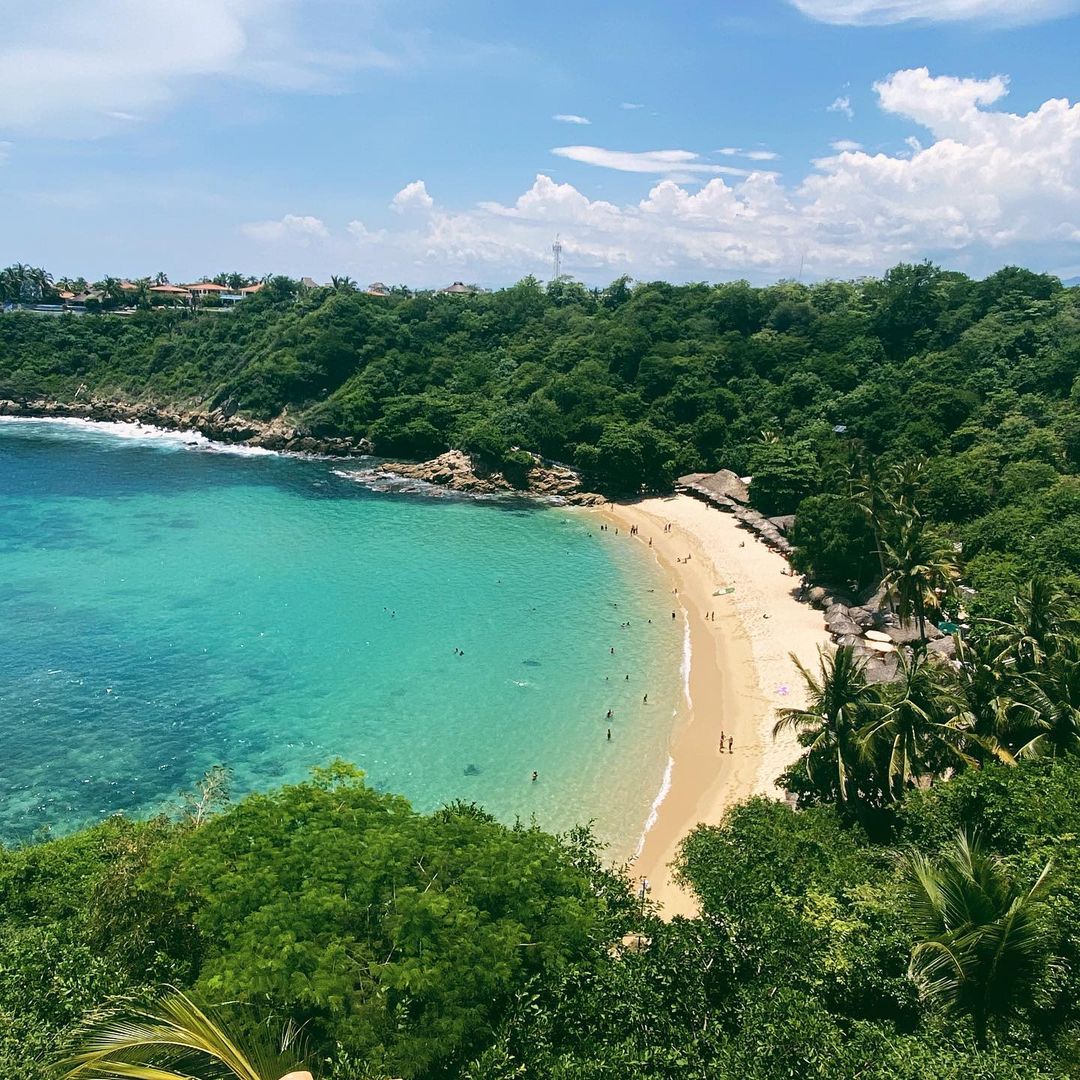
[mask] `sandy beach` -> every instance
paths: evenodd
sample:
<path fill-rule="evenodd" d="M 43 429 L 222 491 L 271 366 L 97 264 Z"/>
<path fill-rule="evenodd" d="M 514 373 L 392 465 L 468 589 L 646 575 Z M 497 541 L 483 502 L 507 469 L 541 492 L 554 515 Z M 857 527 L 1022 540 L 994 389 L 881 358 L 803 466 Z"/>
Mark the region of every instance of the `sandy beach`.
<path fill-rule="evenodd" d="M 622 531 L 636 524 L 640 533 L 630 541 L 646 545 L 671 578 L 673 606 L 690 628 L 689 706 L 684 706 L 670 746 L 672 765 L 669 789 L 631 872 L 649 878 L 652 897 L 667 917 L 694 913 L 693 899 L 675 884 L 669 866 L 682 839 L 699 823 L 718 823 L 729 806 L 754 794 L 782 796 L 774 781 L 801 751 L 793 736 L 772 739 L 776 708 L 803 704 L 803 682 L 789 654 L 816 668 L 818 648 L 830 645 L 820 612 L 794 599 L 799 579 L 786 575 L 787 561 L 737 525 L 735 518 L 684 494 L 623 505 L 610 504 L 598 511 Z M 733 753 L 719 751 L 720 732 L 733 738 Z"/>

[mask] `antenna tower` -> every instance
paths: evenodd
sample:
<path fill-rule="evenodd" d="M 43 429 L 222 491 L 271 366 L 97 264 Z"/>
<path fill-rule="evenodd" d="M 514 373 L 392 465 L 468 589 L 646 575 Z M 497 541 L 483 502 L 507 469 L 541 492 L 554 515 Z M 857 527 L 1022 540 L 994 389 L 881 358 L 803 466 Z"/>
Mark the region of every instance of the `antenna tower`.
<path fill-rule="evenodd" d="M 552 248 L 554 257 L 553 262 L 553 281 L 558 281 L 561 276 L 561 263 L 563 247 L 561 243 L 558 233 Z"/>

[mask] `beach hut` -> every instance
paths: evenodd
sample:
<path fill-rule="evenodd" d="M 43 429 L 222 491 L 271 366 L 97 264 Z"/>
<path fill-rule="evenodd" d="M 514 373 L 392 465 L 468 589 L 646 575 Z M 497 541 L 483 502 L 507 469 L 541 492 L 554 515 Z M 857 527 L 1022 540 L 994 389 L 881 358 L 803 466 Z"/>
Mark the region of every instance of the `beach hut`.
<path fill-rule="evenodd" d="M 745 482 L 730 470 L 723 469 L 713 473 L 692 473 L 679 478 L 676 483 L 676 489 L 687 489 L 703 498 L 716 497 L 743 504 L 749 501 L 749 490 Z"/>

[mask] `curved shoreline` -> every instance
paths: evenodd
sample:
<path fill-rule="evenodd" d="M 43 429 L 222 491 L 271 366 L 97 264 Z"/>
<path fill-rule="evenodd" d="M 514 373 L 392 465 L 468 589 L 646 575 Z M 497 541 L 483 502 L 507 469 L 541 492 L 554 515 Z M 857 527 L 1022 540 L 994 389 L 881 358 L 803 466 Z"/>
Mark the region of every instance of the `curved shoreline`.
<path fill-rule="evenodd" d="M 803 685 L 789 652 L 810 667 L 817 665 L 817 649 L 831 644 L 819 613 L 795 599 L 795 579 L 784 574 L 788 562 L 740 527 L 734 518 L 683 494 L 628 504 L 609 504 L 599 511 L 620 529 L 638 525 L 637 541 L 646 545 L 667 574 L 690 637 L 690 661 L 685 720 L 677 725 L 671 737 L 667 795 L 655 805 L 655 823 L 645 831 L 632 873 L 650 879 L 651 895 L 666 917 L 694 914 L 694 899 L 677 885 L 669 868 L 683 839 L 698 823 L 717 824 L 730 806 L 755 794 L 782 796 L 774 781 L 802 750 L 792 736 L 774 742 L 771 731 L 776 708 L 802 704 Z M 719 752 L 720 731 L 733 738 L 733 753 Z"/>

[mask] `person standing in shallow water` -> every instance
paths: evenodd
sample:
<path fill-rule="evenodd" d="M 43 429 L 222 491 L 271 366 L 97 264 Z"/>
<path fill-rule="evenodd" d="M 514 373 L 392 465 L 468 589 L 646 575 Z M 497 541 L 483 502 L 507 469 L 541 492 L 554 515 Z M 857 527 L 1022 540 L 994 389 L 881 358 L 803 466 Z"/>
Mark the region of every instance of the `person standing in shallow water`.
<path fill-rule="evenodd" d="M 538 779 L 538 772 L 534 770 L 532 773 L 531 778 L 532 782 L 536 782 Z"/>

